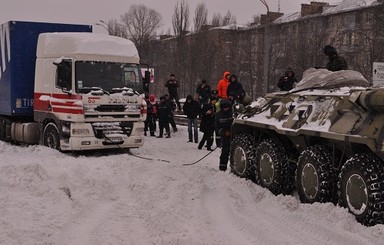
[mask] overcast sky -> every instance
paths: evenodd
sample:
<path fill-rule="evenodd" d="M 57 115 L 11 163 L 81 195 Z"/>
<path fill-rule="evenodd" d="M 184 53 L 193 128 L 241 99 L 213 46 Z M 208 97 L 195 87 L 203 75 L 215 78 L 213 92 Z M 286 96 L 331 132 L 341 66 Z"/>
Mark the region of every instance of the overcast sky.
<path fill-rule="evenodd" d="M 94 25 L 100 19 L 106 21 L 114 18 L 119 20 L 121 15 L 127 12 L 131 5 L 141 3 L 151 8 L 155 9 L 162 15 L 163 21 L 163 25 L 162 29 L 164 33 L 171 28 L 171 20 L 177 0 L 0 0 L 0 24 L 4 23 L 10 20 L 37 21 L 52 22 L 69 23 L 90 24 Z M 205 2 L 209 12 L 209 20 L 211 20 L 213 13 L 220 13 L 223 17 L 229 9 L 237 19 L 238 24 L 245 24 L 249 23 L 253 15 L 258 14 L 265 13 L 266 9 L 260 0 L 210 0 L 206 1 L 200 0 L 188 0 L 191 14 L 193 16 L 197 3 Z M 300 10 L 301 3 L 310 3 L 310 0 L 280 0 L 280 12 L 287 13 L 296 12 Z M 266 0 L 269 6 L 270 11 L 278 11 L 278 4 L 279 0 Z M 95 32 L 101 32 L 105 31 L 99 26 L 94 26 Z M 326 2 L 333 4 L 343 0 L 330 0 Z"/>

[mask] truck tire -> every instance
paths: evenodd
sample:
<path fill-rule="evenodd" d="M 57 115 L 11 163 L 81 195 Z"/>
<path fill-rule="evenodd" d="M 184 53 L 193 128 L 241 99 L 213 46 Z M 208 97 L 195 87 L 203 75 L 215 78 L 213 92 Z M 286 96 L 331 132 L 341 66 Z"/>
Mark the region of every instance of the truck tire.
<path fill-rule="evenodd" d="M 43 144 L 48 147 L 55 149 L 60 150 L 60 141 L 59 134 L 57 126 L 53 123 L 49 123 L 44 127 L 43 136 Z"/>
<path fill-rule="evenodd" d="M 384 167 L 382 162 L 373 155 L 368 153 L 357 154 L 348 160 L 343 166 L 339 175 L 339 181 L 338 183 L 339 205 L 343 207 L 347 207 L 350 212 L 355 215 L 357 221 L 368 226 L 383 223 L 384 199 Z"/>
<path fill-rule="evenodd" d="M 230 152 L 230 162 L 231 172 L 236 175 L 242 178 L 253 178 L 252 167 L 254 164 L 255 156 L 255 152 L 254 139 L 252 135 L 246 134 L 242 134 L 235 136 L 231 143 Z"/>
<path fill-rule="evenodd" d="M 294 176 L 294 172 L 291 166 L 289 166 L 288 157 L 286 151 L 281 142 L 274 138 L 272 139 L 266 139 L 261 142 L 257 148 L 255 162 L 253 170 L 254 170 L 255 178 L 256 183 L 268 189 L 276 195 L 281 194 L 289 194 L 293 191 Z"/>
<path fill-rule="evenodd" d="M 319 145 L 309 147 L 301 153 L 298 162 L 296 178 L 298 194 L 301 202 L 306 203 L 323 202 L 321 203 L 335 201 L 337 186 L 337 177 L 332 166 L 332 156 L 327 148 Z"/>

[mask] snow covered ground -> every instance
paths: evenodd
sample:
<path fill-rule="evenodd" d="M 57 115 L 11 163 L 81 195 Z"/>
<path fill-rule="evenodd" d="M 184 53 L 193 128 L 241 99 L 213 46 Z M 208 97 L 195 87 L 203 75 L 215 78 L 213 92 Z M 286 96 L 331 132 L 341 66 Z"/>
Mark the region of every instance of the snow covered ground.
<path fill-rule="evenodd" d="M 172 135 L 171 139 L 147 137 L 144 148 L 131 150 L 134 154 L 153 159 L 149 160 L 140 159 L 127 154 L 114 152 L 95 152 L 91 154 L 66 154 L 40 146 L 16 146 L 0 142 L 0 244 L 72 244 L 84 245 L 127 244 L 218 244 L 222 245 L 245 244 L 307 244 L 346 244 L 351 245 L 384 244 L 384 225 L 365 227 L 356 222 L 353 216 L 345 209 L 329 204 L 300 204 L 296 196 L 277 196 L 247 180 L 236 177 L 231 173 L 218 171 L 219 150 L 215 151 L 199 163 L 189 166 L 184 165 L 195 161 L 206 154 L 207 150 L 197 150 L 197 144 L 187 142 L 186 128 L 181 128 L 178 133 Z"/>

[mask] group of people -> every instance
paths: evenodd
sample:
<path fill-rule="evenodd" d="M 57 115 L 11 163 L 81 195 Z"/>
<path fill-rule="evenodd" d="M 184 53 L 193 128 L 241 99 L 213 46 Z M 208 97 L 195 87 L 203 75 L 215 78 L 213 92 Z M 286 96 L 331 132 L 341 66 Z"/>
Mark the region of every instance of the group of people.
<path fill-rule="evenodd" d="M 188 123 L 188 142 L 193 142 L 198 143 L 198 149 L 202 149 L 205 144 L 208 150 L 213 151 L 212 146 L 215 138 L 216 140 L 216 145 L 221 148 L 221 152 L 219 164 L 219 170 L 226 171 L 230 152 L 231 127 L 233 120 L 232 106 L 236 103 L 242 103 L 246 93 L 242 85 L 238 80 L 236 76 L 226 71 L 217 85 L 217 89 L 212 90 L 207 81 L 203 79 L 197 87 L 195 96 L 188 95 L 182 109 L 179 101 L 178 90 L 179 84 L 172 73 L 169 79 L 164 86 L 168 88 L 169 95 L 161 96 L 158 104 L 152 94 L 148 99 L 147 106 L 148 113 L 145 128 L 145 136 L 148 128 L 151 136 L 155 136 L 156 124 L 157 119 L 159 122 L 159 133 L 158 138 L 162 138 L 165 130 L 166 138 L 171 138 L 170 124 L 174 131 L 177 131 L 173 116 L 175 110 L 182 111 L 186 115 Z M 328 56 L 328 62 L 325 68 L 331 71 L 348 70 L 347 63 L 344 58 L 338 55 L 336 49 L 330 45 L 326 45 L 323 50 L 325 55 Z M 278 82 L 277 86 L 282 91 L 288 91 L 293 89 L 298 81 L 292 68 L 288 68 Z M 201 142 L 198 141 L 198 127 L 203 135 Z M 198 126 L 197 117 L 201 118 L 200 127 Z"/>
<path fill-rule="evenodd" d="M 159 134 L 156 138 L 163 138 L 163 136 L 170 138 L 171 136 L 170 125 L 175 133 L 178 131 L 176 124 L 174 120 L 174 113 L 176 106 L 174 102 L 170 98 L 167 94 L 160 97 L 158 103 L 156 100 L 155 95 L 151 94 L 148 98 L 146 96 L 147 110 L 147 117 L 145 121 L 144 134 L 146 137 L 149 130 L 151 136 L 156 137 L 155 133 L 157 128 L 156 121 L 158 121 L 159 129 Z"/>

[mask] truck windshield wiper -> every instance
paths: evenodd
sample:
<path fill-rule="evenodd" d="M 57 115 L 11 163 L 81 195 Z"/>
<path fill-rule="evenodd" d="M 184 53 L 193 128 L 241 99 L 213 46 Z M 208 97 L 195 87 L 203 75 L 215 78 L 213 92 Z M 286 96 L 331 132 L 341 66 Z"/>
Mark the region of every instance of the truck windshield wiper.
<path fill-rule="evenodd" d="M 112 91 L 115 92 L 122 92 L 123 94 L 130 95 L 137 94 L 135 95 L 139 95 L 141 94 L 137 91 L 131 88 L 123 87 L 121 88 L 112 88 Z"/>
<path fill-rule="evenodd" d="M 92 92 L 90 93 L 101 92 L 99 93 L 110 95 L 110 93 L 106 90 L 100 87 L 81 87 L 83 88 L 78 88 L 78 90 L 83 91 L 87 93 Z"/>

